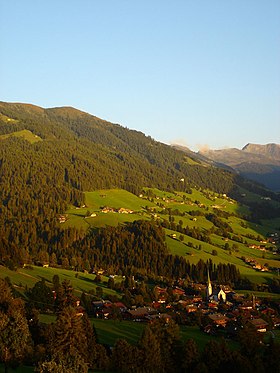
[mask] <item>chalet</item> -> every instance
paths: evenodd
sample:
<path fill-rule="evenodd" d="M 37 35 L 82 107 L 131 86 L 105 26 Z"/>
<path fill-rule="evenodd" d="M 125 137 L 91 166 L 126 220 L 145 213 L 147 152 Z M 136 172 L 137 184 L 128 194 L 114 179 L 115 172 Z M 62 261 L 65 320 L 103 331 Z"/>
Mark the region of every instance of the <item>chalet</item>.
<path fill-rule="evenodd" d="M 113 305 L 112 306 L 117 308 L 120 312 L 124 312 L 128 309 L 127 308 L 122 302 L 115 302 L 111 304 Z"/>
<path fill-rule="evenodd" d="M 279 328 L 280 326 L 280 318 L 275 318 L 277 317 L 274 318 L 273 316 L 272 320 L 273 324 L 273 328 Z"/>
<path fill-rule="evenodd" d="M 159 314 L 150 315 L 146 316 L 147 320 L 152 321 L 154 321 L 158 319 L 164 319 L 167 324 L 172 318 L 169 314 L 165 313 L 157 313 Z"/>
<path fill-rule="evenodd" d="M 210 321 L 210 323 L 212 323 L 216 326 L 220 326 L 225 327 L 229 319 L 225 316 L 219 313 L 214 313 L 216 314 L 209 314 L 208 317 Z"/>
<path fill-rule="evenodd" d="M 176 287 L 173 289 L 172 290 L 173 295 L 183 296 L 185 295 L 185 291 L 182 289 L 178 287 Z"/>
<path fill-rule="evenodd" d="M 114 317 L 114 315 L 124 313 L 127 309 L 125 305 L 121 302 L 117 302 L 113 303 L 109 301 L 108 302 L 104 302 L 99 309 L 98 308 L 95 314 L 97 318 L 98 317 L 105 319 L 108 319 Z"/>
<path fill-rule="evenodd" d="M 76 316 L 80 316 L 79 317 L 83 316 L 85 311 L 83 307 L 77 307 L 76 310 Z"/>
<path fill-rule="evenodd" d="M 218 308 L 219 303 L 215 301 L 210 301 L 207 305 L 207 307 L 208 309 L 214 311 L 212 310 L 217 310 Z"/>
<path fill-rule="evenodd" d="M 128 319 L 136 321 L 144 321 L 148 318 L 146 317 L 157 313 L 155 309 L 150 307 L 141 307 L 132 310 L 128 310 L 126 311 L 124 316 Z"/>
<path fill-rule="evenodd" d="M 192 289 L 196 291 L 197 292 L 205 292 L 206 290 L 206 286 L 205 284 L 197 283 L 192 283 L 191 285 Z"/>
<path fill-rule="evenodd" d="M 118 213 L 125 214 L 132 214 L 133 212 L 134 211 L 129 209 L 123 208 L 119 208 L 118 211 Z"/>
<path fill-rule="evenodd" d="M 267 331 L 268 323 L 264 320 L 260 318 L 256 318 L 256 319 L 249 320 L 248 323 L 254 327 L 258 332 L 265 332 Z"/>
<path fill-rule="evenodd" d="M 60 215 L 58 219 L 59 221 L 59 223 L 65 223 L 66 221 L 66 216 L 64 215 Z"/>
<path fill-rule="evenodd" d="M 185 307 L 187 313 L 195 312 L 199 309 L 198 308 L 196 305 L 192 304 L 191 305 L 187 305 L 186 308 Z"/>
<path fill-rule="evenodd" d="M 105 206 L 107 207 L 105 207 L 100 211 L 103 213 L 115 213 L 116 212 L 114 208 L 112 208 Z"/>
<path fill-rule="evenodd" d="M 101 310 L 104 304 L 104 301 L 93 301 L 92 304 L 93 311 L 96 315 L 98 311 Z"/>
<path fill-rule="evenodd" d="M 242 302 L 238 307 L 239 310 L 252 310 L 254 307 L 254 302 L 252 301 L 246 300 Z"/>

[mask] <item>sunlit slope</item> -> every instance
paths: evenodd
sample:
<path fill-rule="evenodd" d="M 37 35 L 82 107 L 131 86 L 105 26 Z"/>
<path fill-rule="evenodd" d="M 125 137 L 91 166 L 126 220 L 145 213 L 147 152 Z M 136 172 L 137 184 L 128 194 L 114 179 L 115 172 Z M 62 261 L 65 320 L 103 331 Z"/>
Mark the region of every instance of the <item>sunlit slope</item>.
<path fill-rule="evenodd" d="M 120 189 L 102 190 L 85 193 L 85 207 L 68 209 L 65 215 L 66 221 L 61 225 L 66 227 L 73 226 L 83 227 L 84 229 L 114 226 L 140 219 L 148 219 L 153 220 L 164 226 L 168 220 L 172 225 L 165 228 L 167 245 L 171 253 L 181 256 L 192 263 L 196 263 L 201 259 L 205 261 L 211 259 L 215 264 L 222 263 L 228 263 L 235 264 L 242 274 L 254 282 L 259 283 L 271 278 L 276 274 L 276 268 L 280 268 L 280 256 L 276 252 L 276 246 L 268 243 L 261 245 L 261 241 L 266 242 L 266 236 L 274 230 L 269 226 L 267 220 L 264 225 L 251 223 L 245 220 L 243 215 L 248 212 L 248 208 L 226 196 L 207 191 L 200 191 L 194 190 L 189 194 L 180 192 L 176 193 L 167 192 L 156 189 L 145 188 L 141 194 L 137 196 Z M 213 223 L 207 219 L 208 214 L 226 215 L 219 218 L 232 228 L 231 238 L 225 238 L 222 234 L 218 235 Z M 209 236 L 211 243 L 203 241 L 199 236 L 195 238 L 180 231 L 180 227 L 197 231 Z M 263 272 L 253 269 L 251 265 L 245 263 L 244 258 L 251 258 L 261 265 L 275 269 Z M 262 250 L 257 249 L 252 246 L 265 246 Z"/>

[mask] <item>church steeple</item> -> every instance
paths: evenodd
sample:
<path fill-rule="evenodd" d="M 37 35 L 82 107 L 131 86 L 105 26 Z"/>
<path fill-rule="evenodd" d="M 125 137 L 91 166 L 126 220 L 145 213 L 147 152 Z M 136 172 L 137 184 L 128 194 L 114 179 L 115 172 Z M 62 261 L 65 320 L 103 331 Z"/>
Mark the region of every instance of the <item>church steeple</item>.
<path fill-rule="evenodd" d="M 212 294 L 212 286 L 209 273 L 209 269 L 207 269 L 208 279 L 206 293 L 206 294 L 208 300 L 209 298 Z"/>

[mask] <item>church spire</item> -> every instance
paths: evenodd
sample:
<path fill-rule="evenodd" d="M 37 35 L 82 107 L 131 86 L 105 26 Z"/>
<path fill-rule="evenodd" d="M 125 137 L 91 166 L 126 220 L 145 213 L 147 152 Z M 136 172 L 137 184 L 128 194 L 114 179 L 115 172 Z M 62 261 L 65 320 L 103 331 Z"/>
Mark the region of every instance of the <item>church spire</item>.
<path fill-rule="evenodd" d="M 208 278 L 207 287 L 206 294 L 208 300 L 209 298 L 212 294 L 212 286 L 209 273 L 209 267 L 207 270 Z"/>

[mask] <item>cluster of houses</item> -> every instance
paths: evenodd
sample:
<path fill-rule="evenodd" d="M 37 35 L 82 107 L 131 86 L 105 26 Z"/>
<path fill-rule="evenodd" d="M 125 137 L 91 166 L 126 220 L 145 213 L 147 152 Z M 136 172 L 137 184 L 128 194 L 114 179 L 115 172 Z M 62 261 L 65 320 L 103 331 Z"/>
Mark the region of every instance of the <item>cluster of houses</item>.
<path fill-rule="evenodd" d="M 126 214 L 130 214 L 134 213 L 134 211 L 129 209 L 123 208 L 116 209 L 111 207 L 106 206 L 102 208 L 101 212 L 104 213 L 115 213 Z"/>
<path fill-rule="evenodd" d="M 280 319 L 276 310 L 257 300 L 254 296 L 250 299 L 244 295 L 235 293 L 227 286 L 212 286 L 209 276 L 207 285 L 203 284 L 193 284 L 193 288 L 195 295 L 187 295 L 183 289 L 177 286 L 172 287 L 173 298 L 170 302 L 170 289 L 164 288 L 158 286 L 154 289 L 157 294 L 157 300 L 144 306 L 128 308 L 121 302 L 111 302 L 107 300 L 96 301 L 92 303 L 93 311 L 95 317 L 105 319 L 112 319 L 116 318 L 124 320 L 129 320 L 137 322 L 151 322 L 156 319 L 162 318 L 167 322 L 173 318 L 178 321 L 178 317 L 182 320 L 187 319 L 198 314 L 203 318 L 202 329 L 205 333 L 214 334 L 220 329 L 226 331 L 229 336 L 237 334 L 241 327 L 240 318 L 246 324 L 250 326 L 260 333 L 266 332 L 268 329 L 280 327 Z M 201 293 L 206 293 L 206 297 L 198 294 L 198 288 Z"/>
<path fill-rule="evenodd" d="M 266 251 L 266 249 L 265 245 L 250 244 L 247 246 L 250 248 L 257 249 L 262 251 Z"/>
<path fill-rule="evenodd" d="M 169 314 L 165 313 L 161 313 L 157 311 L 154 307 L 150 306 L 136 307 L 129 309 L 121 302 L 112 302 L 108 301 L 96 301 L 92 303 L 94 313 L 95 317 L 105 319 L 113 319 L 117 317 L 123 320 L 127 320 L 141 322 L 146 322 L 154 320 L 159 318 L 163 318 L 167 321 L 173 318 Z"/>
<path fill-rule="evenodd" d="M 250 258 L 244 258 L 245 263 L 249 265 L 254 269 L 258 271 L 265 272 L 269 271 L 269 269 L 265 266 L 259 263 L 254 259 Z"/>
<path fill-rule="evenodd" d="M 58 219 L 59 221 L 59 223 L 65 223 L 67 219 L 67 215 L 59 215 Z"/>

